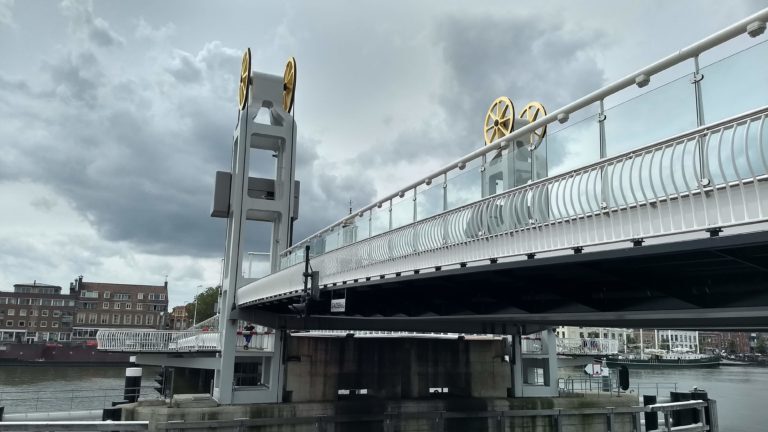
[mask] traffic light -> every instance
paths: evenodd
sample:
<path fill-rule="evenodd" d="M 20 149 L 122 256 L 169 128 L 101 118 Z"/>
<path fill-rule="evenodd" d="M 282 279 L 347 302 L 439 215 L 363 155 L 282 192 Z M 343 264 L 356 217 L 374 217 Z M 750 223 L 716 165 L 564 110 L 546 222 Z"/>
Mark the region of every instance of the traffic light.
<path fill-rule="evenodd" d="M 164 397 L 166 396 L 167 392 L 167 387 L 169 383 L 168 378 L 170 374 L 170 370 L 162 367 L 157 376 L 155 376 L 154 381 L 158 385 L 154 387 L 154 390 Z"/>

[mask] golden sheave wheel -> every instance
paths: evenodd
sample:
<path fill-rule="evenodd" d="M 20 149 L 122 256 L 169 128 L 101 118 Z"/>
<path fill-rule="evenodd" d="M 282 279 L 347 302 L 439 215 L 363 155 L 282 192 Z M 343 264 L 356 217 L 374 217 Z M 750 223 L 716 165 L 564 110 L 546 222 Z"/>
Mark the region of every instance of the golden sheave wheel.
<path fill-rule="evenodd" d="M 242 110 L 245 108 L 248 98 L 251 70 L 251 51 L 248 47 L 243 55 L 241 69 L 239 88 L 239 109 Z"/>
<path fill-rule="evenodd" d="M 524 118 L 528 120 L 529 124 L 546 116 L 546 110 L 542 104 L 534 101 L 527 104 L 524 109 L 520 113 L 519 118 Z M 531 132 L 529 144 L 530 148 L 536 148 L 543 140 L 546 135 L 547 126 L 545 124 L 544 126 Z"/>
<path fill-rule="evenodd" d="M 513 131 L 514 127 L 515 112 L 513 104 L 508 97 L 502 96 L 493 101 L 485 117 L 484 130 L 484 136 L 485 144 L 487 145 L 509 134 Z"/>
<path fill-rule="evenodd" d="M 294 104 L 296 80 L 296 62 L 294 57 L 290 57 L 285 68 L 283 80 L 283 110 L 289 113 L 291 112 Z"/>

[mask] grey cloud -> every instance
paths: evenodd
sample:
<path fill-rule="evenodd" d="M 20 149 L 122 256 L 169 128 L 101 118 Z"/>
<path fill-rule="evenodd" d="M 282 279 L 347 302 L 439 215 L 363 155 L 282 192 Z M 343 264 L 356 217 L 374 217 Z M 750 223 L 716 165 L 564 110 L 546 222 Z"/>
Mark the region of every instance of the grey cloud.
<path fill-rule="evenodd" d="M 601 38 L 589 31 L 579 32 L 565 29 L 565 24 L 547 20 L 546 25 L 524 16 L 512 16 L 498 17 L 484 15 L 480 16 L 448 16 L 437 24 L 432 32 L 432 37 L 441 50 L 446 66 L 440 79 L 442 92 L 437 95 L 434 119 L 420 127 L 403 131 L 379 158 L 379 163 L 390 164 L 395 161 L 428 157 L 438 157 L 446 163 L 483 145 L 481 124 L 487 108 L 496 97 L 503 95 L 511 98 L 518 112 L 530 101 L 540 101 L 551 111 L 601 86 L 605 80 L 603 71 L 592 53 Z"/>
<path fill-rule="evenodd" d="M 63 0 L 60 7 L 62 11 L 70 20 L 70 31 L 74 34 L 83 36 L 88 40 L 94 44 L 101 47 L 110 47 L 120 45 L 124 45 L 124 39 L 111 29 L 109 24 L 103 19 L 94 15 L 93 8 L 93 2 L 90 0 Z"/>
<path fill-rule="evenodd" d="M 176 51 L 173 58 L 170 63 L 166 68 L 166 71 L 172 75 L 176 79 L 181 82 L 190 83 L 195 83 L 201 81 L 203 74 L 203 70 L 194 57 L 188 53 L 181 51 Z"/>
<path fill-rule="evenodd" d="M 0 0 L 0 25 L 4 25 L 13 26 L 13 14 L 12 10 L 14 5 L 14 0 Z"/>
<path fill-rule="evenodd" d="M 134 33 L 135 37 L 142 39 L 148 39 L 154 41 L 160 41 L 172 35 L 176 32 L 176 26 L 172 23 L 168 23 L 159 27 L 154 27 L 150 24 L 142 17 L 140 17 L 137 23 L 135 32 Z"/>
<path fill-rule="evenodd" d="M 57 205 L 56 200 L 44 196 L 40 196 L 35 198 L 30 201 L 31 206 L 35 208 L 40 211 L 49 212 L 54 209 Z"/>
<path fill-rule="evenodd" d="M 56 62 L 46 63 L 46 69 L 51 78 L 51 82 L 55 85 L 55 94 L 67 101 L 76 101 L 92 105 L 98 101 L 98 92 L 100 84 L 105 78 L 98 60 L 93 52 L 87 51 L 68 53 Z"/>

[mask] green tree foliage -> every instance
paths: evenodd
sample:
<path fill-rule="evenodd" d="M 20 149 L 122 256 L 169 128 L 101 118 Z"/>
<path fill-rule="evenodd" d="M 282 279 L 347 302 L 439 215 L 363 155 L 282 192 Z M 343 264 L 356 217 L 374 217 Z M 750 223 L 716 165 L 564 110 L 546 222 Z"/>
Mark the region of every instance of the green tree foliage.
<path fill-rule="evenodd" d="M 220 287 L 208 287 L 195 296 L 195 300 L 191 303 L 186 304 L 187 315 L 192 319 L 195 317 L 195 301 L 197 304 L 197 309 L 196 322 L 200 322 L 212 316 L 216 313 L 215 306 L 219 298 Z"/>
<path fill-rule="evenodd" d="M 768 343 L 767 345 L 766 340 L 764 337 L 760 337 L 757 341 L 755 349 L 756 352 L 760 354 L 767 354 L 768 352 Z"/>

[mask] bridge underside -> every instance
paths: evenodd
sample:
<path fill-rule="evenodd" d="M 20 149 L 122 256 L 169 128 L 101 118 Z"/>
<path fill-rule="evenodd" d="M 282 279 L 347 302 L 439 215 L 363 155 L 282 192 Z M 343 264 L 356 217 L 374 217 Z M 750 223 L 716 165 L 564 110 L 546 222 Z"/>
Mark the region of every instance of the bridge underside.
<path fill-rule="evenodd" d="M 474 263 L 461 267 L 379 278 L 323 288 L 320 300 L 309 305 L 310 317 L 297 318 L 288 307 L 301 301 L 296 294 L 242 308 L 237 312 L 241 317 L 277 327 L 318 329 L 448 331 L 511 334 L 519 327 L 525 332 L 556 325 L 718 329 L 768 329 L 768 231 L 754 232 L 660 244 L 542 257 L 525 260 Z M 330 312 L 330 299 L 346 295 L 346 310 L 342 314 Z"/>

